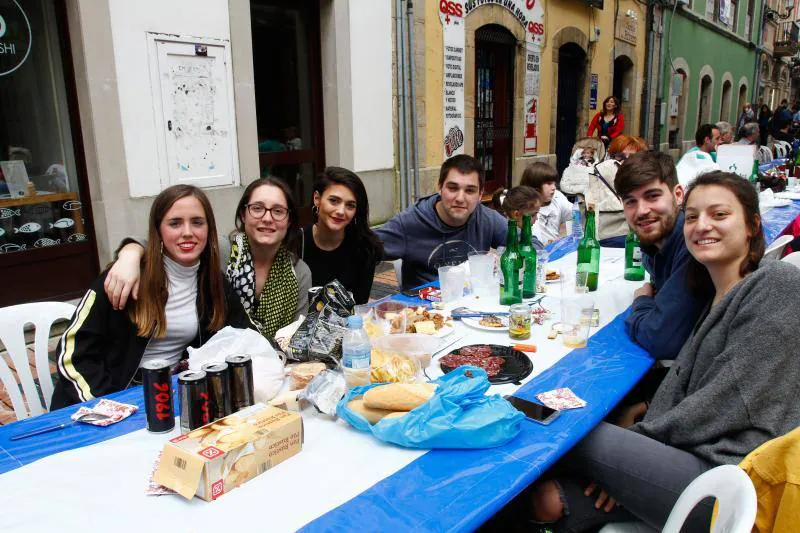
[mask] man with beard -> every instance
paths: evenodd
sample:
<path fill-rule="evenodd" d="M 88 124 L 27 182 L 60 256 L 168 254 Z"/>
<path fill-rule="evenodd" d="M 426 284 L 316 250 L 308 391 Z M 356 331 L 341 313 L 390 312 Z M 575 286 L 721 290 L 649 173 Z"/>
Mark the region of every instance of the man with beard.
<path fill-rule="evenodd" d="M 687 339 L 707 300 L 693 295 L 686 287 L 686 275 L 689 256 L 683 235 L 684 215 L 680 209 L 685 189 L 679 184 L 674 163 L 668 154 L 656 152 L 642 152 L 631 155 L 619 169 L 615 178 L 615 189 L 622 199 L 626 220 L 641 241 L 645 268 L 652 279 L 636 291 L 630 314 L 626 320 L 627 333 L 656 359 L 674 359 Z"/>
<path fill-rule="evenodd" d="M 485 251 L 506 244 L 507 221 L 502 215 L 480 203 L 481 195 L 485 181 L 483 165 L 474 157 L 462 154 L 451 157 L 442 164 L 439 177 L 438 193 L 420 199 L 412 206 L 399 213 L 375 231 L 384 244 L 384 260 L 402 259 L 402 289 L 410 289 L 437 279 L 439 266 L 458 264 L 467 261 L 469 251 Z"/>

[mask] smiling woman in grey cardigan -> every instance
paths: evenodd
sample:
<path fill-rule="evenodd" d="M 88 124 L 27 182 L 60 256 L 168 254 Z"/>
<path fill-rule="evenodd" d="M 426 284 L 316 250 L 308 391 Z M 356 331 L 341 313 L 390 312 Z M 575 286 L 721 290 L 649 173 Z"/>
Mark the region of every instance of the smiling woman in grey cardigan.
<path fill-rule="evenodd" d="M 778 261 L 760 262 L 765 248 L 756 192 L 748 182 L 733 174 L 715 172 L 700 176 L 686 194 L 684 236 L 691 258 L 688 291 L 712 284 L 716 295 L 698 322 L 658 390 L 642 422 L 626 429 L 602 422 L 555 467 L 556 478 L 536 485 L 528 496 L 534 520 L 551 523 L 554 531 L 583 531 L 608 522 L 640 520 L 660 530 L 681 492 L 699 474 L 721 464 L 736 464 L 761 444 L 789 432 L 800 424 L 800 397 L 795 390 L 800 367 L 795 338 L 800 328 L 800 316 L 796 306 L 800 298 L 800 269 Z M 690 531 L 708 530 L 713 500 L 705 500 L 691 513 L 687 525 Z"/>

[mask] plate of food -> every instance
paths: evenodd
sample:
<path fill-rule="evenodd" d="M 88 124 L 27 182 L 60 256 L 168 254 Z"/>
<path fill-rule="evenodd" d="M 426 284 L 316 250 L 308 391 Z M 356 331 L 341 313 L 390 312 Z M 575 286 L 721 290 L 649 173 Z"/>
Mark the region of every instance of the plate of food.
<path fill-rule="evenodd" d="M 533 365 L 529 357 L 525 354 L 508 346 L 485 344 L 478 344 L 461 347 L 440 358 L 439 362 L 442 372 L 446 374 L 460 366 L 467 365 L 477 366 L 486 370 L 491 384 L 513 383 L 518 384 L 533 371 Z"/>
<path fill-rule="evenodd" d="M 561 275 L 559 271 L 558 270 L 548 269 L 546 272 L 546 283 L 552 283 L 559 282 L 561 279 Z"/>
<path fill-rule="evenodd" d="M 505 315 L 486 314 L 480 317 L 466 317 L 461 319 L 463 323 L 471 327 L 488 331 L 502 331 L 507 330 L 509 325 L 508 316 Z"/>

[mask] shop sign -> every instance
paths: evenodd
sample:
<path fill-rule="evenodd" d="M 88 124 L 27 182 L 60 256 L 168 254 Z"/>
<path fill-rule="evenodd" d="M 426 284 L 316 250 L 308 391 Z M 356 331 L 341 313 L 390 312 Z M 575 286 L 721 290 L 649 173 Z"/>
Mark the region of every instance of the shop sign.
<path fill-rule="evenodd" d="M 599 76 L 595 73 L 591 73 L 590 90 L 590 95 L 589 99 L 590 109 L 594 110 L 597 109 L 598 98 L 598 94 Z"/>
<path fill-rule="evenodd" d="M 30 23 L 25 13 L 17 0 L 0 0 L 0 76 L 10 74 L 19 68 L 25 61 L 30 53 L 32 41 L 32 37 Z"/>
<path fill-rule="evenodd" d="M 444 56 L 444 147 L 447 158 L 464 152 L 464 80 L 465 18 L 480 6 L 493 4 L 505 8 L 515 17 L 525 30 L 526 39 L 525 84 L 524 98 L 525 102 L 523 122 L 525 128 L 524 137 L 524 153 L 529 154 L 535 153 L 537 148 L 537 132 L 538 98 L 540 82 L 541 54 L 545 34 L 544 15 L 544 8 L 542 0 L 439 0 L 440 20 L 443 26 Z"/>
<path fill-rule="evenodd" d="M 617 39 L 628 43 L 634 46 L 637 44 L 638 20 L 634 17 L 629 16 L 626 14 L 622 14 L 617 18 L 616 33 L 616 37 Z"/>

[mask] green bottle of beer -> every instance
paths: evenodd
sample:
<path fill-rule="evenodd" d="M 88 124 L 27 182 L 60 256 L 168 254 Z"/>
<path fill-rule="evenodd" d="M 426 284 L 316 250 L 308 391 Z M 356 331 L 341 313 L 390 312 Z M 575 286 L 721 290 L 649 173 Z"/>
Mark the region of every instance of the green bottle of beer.
<path fill-rule="evenodd" d="M 517 303 L 521 303 L 522 297 L 519 283 L 520 259 L 518 248 L 517 226 L 515 220 L 508 220 L 508 226 L 506 244 L 506 248 L 501 257 L 500 264 L 504 282 L 500 292 L 500 305 L 512 305 Z"/>
<path fill-rule="evenodd" d="M 758 180 L 759 172 L 759 163 L 758 159 L 755 159 L 751 171 L 750 175 L 748 179 L 751 183 L 755 186 Z"/>
<path fill-rule="evenodd" d="M 631 281 L 643 281 L 645 273 L 643 266 L 641 244 L 635 232 L 631 230 L 626 237 L 625 246 L 625 262 L 624 279 Z"/>
<path fill-rule="evenodd" d="M 519 253 L 523 261 L 523 266 L 524 270 L 522 288 L 522 298 L 533 298 L 536 294 L 536 274 L 537 254 L 532 244 L 532 227 L 530 215 L 524 215 L 522 230 L 519 248 Z"/>
<path fill-rule="evenodd" d="M 577 272 L 587 272 L 587 287 L 589 291 L 596 291 L 598 286 L 600 254 L 600 246 L 596 237 L 594 204 L 587 205 L 586 222 L 584 235 L 579 244 L 577 252 L 578 257 L 577 262 Z"/>

